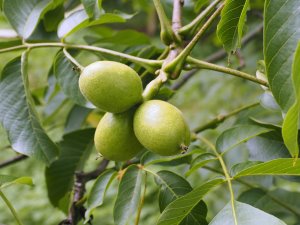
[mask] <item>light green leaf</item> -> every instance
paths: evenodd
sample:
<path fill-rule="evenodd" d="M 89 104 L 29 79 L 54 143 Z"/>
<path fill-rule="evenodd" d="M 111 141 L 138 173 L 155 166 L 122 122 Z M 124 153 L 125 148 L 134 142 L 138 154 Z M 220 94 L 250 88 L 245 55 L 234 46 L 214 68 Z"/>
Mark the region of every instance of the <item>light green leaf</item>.
<path fill-rule="evenodd" d="M 132 218 L 137 210 L 140 198 L 142 182 L 143 171 L 134 165 L 128 167 L 124 175 L 123 176 L 119 185 L 117 198 L 115 203 L 113 212 L 114 220 L 116 225 L 127 225 Z"/>
<path fill-rule="evenodd" d="M 217 34 L 219 38 L 223 44 L 226 51 L 230 53 L 231 52 L 235 52 L 238 47 L 240 47 L 240 44 L 242 36 L 243 29 L 245 22 L 246 17 L 246 13 L 249 7 L 249 0 L 238 0 L 240 1 L 232 0 L 226 0 L 224 8 L 222 10 L 221 15 L 221 19 L 218 25 L 217 30 Z"/>
<path fill-rule="evenodd" d="M 300 42 L 299 42 L 295 55 L 293 63 L 292 77 L 293 85 L 295 92 L 296 99 L 294 103 L 290 109 L 288 111 L 284 120 L 282 129 L 282 133 L 285 145 L 286 145 L 292 157 L 294 157 L 298 158 L 299 152 L 298 135 L 299 123 L 300 101 Z"/>
<path fill-rule="evenodd" d="M 28 39 L 34 31 L 42 17 L 46 12 L 52 8 L 53 4 L 50 0 L 40 0 L 42 1 L 34 0 L 21 0 L 23 1 L 15 0 L 4 0 L 3 5 L 3 9 L 6 16 L 9 21 L 19 35 L 26 39 Z"/>
<path fill-rule="evenodd" d="M 237 173 L 234 177 L 235 178 L 242 177 L 242 176 L 263 175 L 289 175 L 300 176 L 300 162 L 299 160 L 295 161 L 295 159 L 289 158 L 286 158 L 282 159 L 277 159 L 251 166 Z"/>
<path fill-rule="evenodd" d="M 82 106 L 90 107 L 94 107 L 89 103 L 88 103 L 82 94 L 79 88 L 79 84 L 78 83 L 80 74 L 73 69 L 73 65 L 67 58 L 64 54 L 63 51 L 59 51 L 56 56 L 55 58 L 54 65 L 54 73 L 61 88 L 65 95 L 75 102 L 76 103 Z"/>
<path fill-rule="evenodd" d="M 108 170 L 104 172 L 95 180 L 90 192 L 87 197 L 87 209 L 85 213 L 86 222 L 88 221 L 92 213 L 95 208 L 101 206 L 103 203 L 104 196 L 106 191 L 110 184 L 110 183 L 115 177 L 117 173 L 115 170 Z"/>
<path fill-rule="evenodd" d="M 217 159 L 214 154 L 208 153 L 205 153 L 201 154 L 194 159 L 191 164 L 191 168 L 186 172 L 186 176 L 189 176 L 196 171 L 197 171 L 208 163 L 211 162 L 216 161 Z"/>
<path fill-rule="evenodd" d="M 85 160 L 86 154 L 88 154 L 93 145 L 94 129 L 86 129 L 66 134 L 60 144 L 61 152 L 59 159 L 51 164 L 45 171 L 48 194 L 50 201 L 54 206 L 59 207 L 60 202 L 68 193 L 72 188 L 74 181 L 74 174 L 76 170 L 81 165 L 83 160 Z"/>
<path fill-rule="evenodd" d="M 241 126 L 234 127 L 227 130 L 222 133 L 218 138 L 216 142 L 216 147 L 218 151 L 222 152 L 226 152 L 237 146 L 237 145 L 247 141 L 248 140 L 261 134 L 266 133 L 271 131 L 272 130 L 264 127 L 263 127 L 252 125 L 239 125 Z"/>
<path fill-rule="evenodd" d="M 102 0 L 81 0 L 82 3 L 87 14 L 88 14 L 89 18 L 92 18 L 96 16 L 100 13 L 100 11 L 102 4 Z"/>
<path fill-rule="evenodd" d="M 1 175 L 0 173 L 0 189 L 3 188 L 16 184 L 23 184 L 31 186 L 33 186 L 33 182 L 31 177 L 16 177 L 8 175 Z"/>
<path fill-rule="evenodd" d="M 95 19 L 90 21 L 88 16 L 85 10 L 78 10 L 63 20 L 59 26 L 58 31 L 58 35 L 60 38 L 64 38 L 69 35 L 83 28 L 89 27 L 90 26 L 103 24 L 110 23 L 121 23 L 126 22 L 126 20 L 131 18 L 133 15 L 124 14 L 118 13 L 120 14 L 110 13 L 101 14 Z"/>
<path fill-rule="evenodd" d="M 13 149 L 18 152 L 35 158 L 43 161 L 48 165 L 53 161 L 54 161 L 58 154 L 58 147 L 53 143 L 45 132 L 41 125 L 37 114 L 35 110 L 33 101 L 29 90 L 27 68 L 27 53 L 23 53 L 22 58 L 18 57 L 9 62 L 2 71 L 0 82 L 0 120 L 6 130 Z"/>
<path fill-rule="evenodd" d="M 184 219 L 193 209 L 193 208 L 197 206 L 204 196 L 207 193 L 214 187 L 224 182 L 224 179 L 214 179 L 194 189 L 194 190 L 170 203 L 162 213 L 158 220 L 157 225 L 179 225 Z"/>
<path fill-rule="evenodd" d="M 159 206 L 161 212 L 172 202 L 182 196 L 193 190 L 189 183 L 182 177 L 170 171 L 164 171 L 164 170 L 156 173 L 155 177 L 157 182 L 161 185 L 159 196 Z M 200 201 L 197 206 L 195 206 L 193 210 L 184 219 L 179 225 L 207 225 L 206 219 L 207 209 L 206 204 L 202 201 Z"/>
<path fill-rule="evenodd" d="M 267 225 L 265 224 L 272 225 L 286 225 L 285 223 L 277 218 L 258 209 L 250 205 L 236 201 L 235 202 L 235 207 L 237 224 L 235 225 Z M 235 224 L 232 211 L 232 207 L 230 203 L 228 203 L 216 216 L 211 222 L 209 225 L 231 225 Z"/>
<path fill-rule="evenodd" d="M 300 19 L 299 14 L 300 10 L 299 5 L 299 0 L 265 0 L 264 27 L 264 58 L 266 66 L 266 70 L 269 83 L 272 92 L 276 100 L 283 110 L 283 111 L 287 112 L 295 100 L 294 91 L 292 81 L 292 65 L 295 51 L 300 38 Z"/>

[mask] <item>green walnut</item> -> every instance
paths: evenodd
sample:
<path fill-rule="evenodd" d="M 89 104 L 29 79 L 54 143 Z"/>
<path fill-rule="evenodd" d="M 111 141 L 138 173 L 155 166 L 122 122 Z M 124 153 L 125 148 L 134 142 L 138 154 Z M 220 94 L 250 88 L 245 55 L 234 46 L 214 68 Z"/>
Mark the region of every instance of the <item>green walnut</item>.
<path fill-rule="evenodd" d="M 133 129 L 133 116 L 134 112 L 131 108 L 131 110 L 122 113 L 116 114 L 110 113 L 106 113 L 100 121 L 97 127 L 94 138 L 95 146 L 98 151 L 104 158 L 115 161 L 125 161 L 130 159 L 134 157 L 137 153 L 143 149 L 143 146 L 139 142 L 135 136 Z"/>
<path fill-rule="evenodd" d="M 127 110 L 142 100 L 142 93 L 143 89 L 141 80 L 137 73 L 133 69 L 128 66 L 121 63 L 116 62 L 112 61 L 97 61 L 85 67 L 80 76 L 79 81 L 79 87 L 83 95 L 92 103 L 96 106 L 104 111 L 115 113 L 123 112 Z"/>
<path fill-rule="evenodd" d="M 180 110 L 174 106 L 169 103 L 159 100 L 150 100 L 142 104 L 137 110 L 134 116 L 134 131 L 137 138 L 143 146 L 149 150 L 158 154 L 166 156 L 173 155 L 186 152 L 190 141 L 190 131 L 186 123 Z"/>

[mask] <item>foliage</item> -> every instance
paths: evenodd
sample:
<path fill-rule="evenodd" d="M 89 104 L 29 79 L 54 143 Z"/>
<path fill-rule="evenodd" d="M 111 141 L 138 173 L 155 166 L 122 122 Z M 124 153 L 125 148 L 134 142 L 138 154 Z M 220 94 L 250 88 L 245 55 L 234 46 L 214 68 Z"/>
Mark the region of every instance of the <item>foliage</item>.
<path fill-rule="evenodd" d="M 266 224 L 275 225 L 298 225 L 300 216 L 298 199 L 300 167 L 299 158 L 299 117 L 300 21 L 299 16 L 300 4 L 298 0 L 257 0 L 253 1 L 213 0 L 189 1 L 154 1 L 50 0 L 2 0 L 0 4 L 0 52 L 1 56 L 0 99 L 0 198 L 1 224 L 91 224 L 120 225 L 135 224 L 184 225 L 217 225 L 221 224 L 246 225 Z M 143 101 L 154 99 L 168 101 L 180 109 L 191 130 L 191 143 L 185 155 L 161 156 L 145 149 L 126 162 L 108 161 L 94 151 L 94 137 L 95 129 L 104 113 L 86 100 L 80 91 L 78 84 L 80 73 L 85 66 L 100 60 L 116 61 L 129 66 L 138 73 L 143 84 Z M 172 135 L 172 120 L 163 134 Z M 165 144 L 162 134 L 158 143 Z"/>

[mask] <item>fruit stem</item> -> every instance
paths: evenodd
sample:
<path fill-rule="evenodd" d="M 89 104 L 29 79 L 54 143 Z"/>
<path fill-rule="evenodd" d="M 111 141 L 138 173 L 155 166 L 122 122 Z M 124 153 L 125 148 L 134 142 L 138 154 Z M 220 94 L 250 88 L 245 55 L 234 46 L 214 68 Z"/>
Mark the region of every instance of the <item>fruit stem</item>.
<path fill-rule="evenodd" d="M 188 63 L 192 64 L 192 66 L 197 67 L 195 68 L 214 70 L 215 71 L 221 72 L 246 79 L 264 86 L 268 87 L 268 83 L 266 81 L 256 78 L 256 77 L 241 71 L 225 67 L 214 64 L 200 60 L 190 57 L 188 57 L 187 60 Z"/>
<path fill-rule="evenodd" d="M 78 68 L 75 68 L 79 70 L 79 74 L 80 73 L 82 72 L 84 68 L 72 55 L 68 52 L 66 48 L 63 48 L 63 52 L 68 59 Z"/>
<path fill-rule="evenodd" d="M 121 58 L 126 59 L 132 62 L 140 65 L 147 69 L 151 72 L 153 72 L 160 68 L 162 66 L 163 60 L 156 60 L 146 59 L 134 56 L 108 49 L 94 46 L 83 45 L 73 44 L 67 44 L 58 42 L 54 42 L 48 43 L 44 42 L 46 43 L 24 43 L 24 44 L 12 47 L 1 49 L 0 52 L 1 53 L 30 48 L 54 47 L 55 47 L 71 49 L 78 49 L 82 50 L 99 52 L 104 53 L 110 55 L 117 56 Z"/>
<path fill-rule="evenodd" d="M 166 79 L 163 79 L 161 75 L 160 75 L 157 77 L 148 84 L 144 90 L 142 95 L 143 99 L 143 101 L 147 101 L 153 98 L 158 92 L 164 81 L 166 81 Z"/>

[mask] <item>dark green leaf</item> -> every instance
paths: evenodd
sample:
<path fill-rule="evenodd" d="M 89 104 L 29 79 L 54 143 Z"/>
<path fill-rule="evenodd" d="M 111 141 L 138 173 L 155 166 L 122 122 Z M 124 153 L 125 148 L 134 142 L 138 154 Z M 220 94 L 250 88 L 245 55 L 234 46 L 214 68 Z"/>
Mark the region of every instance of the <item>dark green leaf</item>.
<path fill-rule="evenodd" d="M 87 221 L 90 217 L 92 213 L 95 208 L 101 206 L 103 203 L 104 196 L 106 191 L 110 184 L 110 183 L 115 176 L 117 174 L 115 170 L 108 170 L 104 172 L 95 180 L 90 192 L 87 197 L 87 209 L 85 213 L 85 217 Z"/>
<path fill-rule="evenodd" d="M 59 51 L 61 52 L 58 52 L 55 58 L 54 65 L 54 72 L 60 86 L 62 90 L 65 94 L 68 97 L 76 103 L 82 106 L 90 106 L 91 108 L 91 104 L 86 101 L 79 88 L 78 79 L 79 81 L 79 74 L 73 69 L 73 65 L 67 58 L 64 54 L 63 51 Z"/>
<path fill-rule="evenodd" d="M 222 133 L 218 138 L 216 142 L 216 147 L 218 151 L 223 152 L 230 150 L 239 144 L 240 144 L 254 137 L 264 133 L 270 132 L 271 130 L 267 128 L 253 125 L 239 125 L 241 126 L 234 127 L 227 130 Z"/>
<path fill-rule="evenodd" d="M 130 219 L 134 216 L 138 206 L 140 198 L 142 182 L 143 171 L 134 165 L 128 167 L 124 175 L 123 176 L 119 185 L 117 198 L 114 207 L 114 214 L 113 212 L 114 220 L 116 225 L 125 225 L 129 223 Z"/>
<path fill-rule="evenodd" d="M 44 15 L 43 22 L 45 29 L 47 32 L 51 32 L 56 31 L 59 24 L 64 18 L 64 8 L 62 4 L 51 10 L 49 11 Z"/>
<path fill-rule="evenodd" d="M 0 173 L 0 189 L 3 188 L 16 184 L 23 184 L 32 186 L 33 184 L 32 178 L 30 177 L 16 177 L 8 175 L 1 175 Z"/>
<path fill-rule="evenodd" d="M 182 177 L 170 171 L 160 171 L 156 173 L 157 181 L 161 186 L 159 197 L 159 204 L 161 212 L 172 202 L 182 196 L 193 190 L 189 183 Z M 179 225 L 207 225 L 206 219 L 207 209 L 205 203 L 201 200 L 196 207 L 192 210 L 190 214 L 189 213 Z"/>
<path fill-rule="evenodd" d="M 4 12 L 9 21 L 14 28 L 18 33 L 18 34 L 26 39 L 29 38 L 37 26 L 43 14 L 47 12 L 52 6 L 52 2 L 49 0 L 44 0 L 40 1 L 36 0 L 21 0 L 23 1 L 15 0 L 4 0 L 3 7 Z"/>
<path fill-rule="evenodd" d="M 193 209 L 193 208 L 197 206 L 207 192 L 208 192 L 214 187 L 220 184 L 225 181 L 222 179 L 214 179 L 196 188 L 192 191 L 185 195 L 177 199 L 168 205 L 159 218 L 157 225 L 179 225 L 184 219 Z"/>
<path fill-rule="evenodd" d="M 226 51 L 230 53 L 231 52 L 235 52 L 238 47 L 240 47 L 240 44 L 242 36 L 243 29 L 245 22 L 246 17 L 246 13 L 249 7 L 249 0 L 238 0 L 240 1 L 232 0 L 226 0 L 224 8 L 222 10 L 221 15 L 221 19 L 218 25 L 217 29 L 217 33 L 219 38 L 223 44 Z"/>
<path fill-rule="evenodd" d="M 67 134 L 63 137 L 63 141 L 60 143 L 61 151 L 60 157 L 57 161 L 53 162 L 49 168 L 46 168 L 46 179 L 48 194 L 50 201 L 54 206 L 58 207 L 60 206 L 60 202 L 72 189 L 74 181 L 74 174 L 76 170 L 81 164 L 87 154 L 93 145 L 94 129 L 88 129 L 86 130 L 82 130 Z"/>
<path fill-rule="evenodd" d="M 264 56 L 267 74 L 272 93 L 280 106 L 286 112 L 293 103 L 295 99 L 294 91 L 292 83 L 292 64 L 297 44 L 300 38 L 300 18 L 298 15 L 300 11 L 298 0 L 266 0 L 265 3 L 264 28 Z"/>
<path fill-rule="evenodd" d="M 234 225 L 232 224 L 240 225 L 261 225 L 265 224 L 272 225 L 286 225 L 285 223 L 277 218 L 258 209 L 253 207 L 253 206 L 236 201 L 234 202 L 235 212 L 236 217 L 234 220 L 233 213 L 233 212 L 231 204 L 229 203 L 221 210 L 211 222 L 209 225 Z M 238 224 L 234 223 L 236 218 L 237 223 Z"/>
<path fill-rule="evenodd" d="M 13 149 L 18 152 L 35 158 L 43 161 L 47 164 L 49 164 L 57 157 L 58 153 L 57 147 L 50 139 L 45 132 L 40 123 L 29 91 L 27 68 L 27 53 L 23 53 L 22 58 L 18 57 L 13 60 L 6 65 L 2 72 L 0 83 L 0 120 L 7 132 Z"/>
<path fill-rule="evenodd" d="M 86 12 L 90 18 L 92 18 L 96 16 L 100 13 L 100 9 L 102 5 L 102 0 L 81 0 L 82 3 Z"/>
<path fill-rule="evenodd" d="M 235 178 L 242 177 L 242 176 L 263 175 L 289 175 L 300 176 L 300 162 L 299 160 L 295 161 L 295 159 L 290 158 L 286 158 L 284 159 L 277 159 L 266 162 L 251 166 L 237 173 L 234 177 Z"/>
<path fill-rule="evenodd" d="M 0 44 L 0 49 L 5 48 L 11 47 L 15 46 L 20 45 L 22 44 L 22 40 L 18 39 L 12 39 L 14 40 L 1 41 Z"/>
<path fill-rule="evenodd" d="M 282 129 L 282 133 L 285 145 L 286 145 L 292 157 L 298 157 L 299 153 L 298 135 L 299 123 L 300 101 L 300 42 L 299 42 L 295 55 L 292 73 L 293 71 L 292 77 L 293 85 L 295 92 L 296 99 L 294 103 L 290 109 L 288 111 L 285 117 Z"/>

